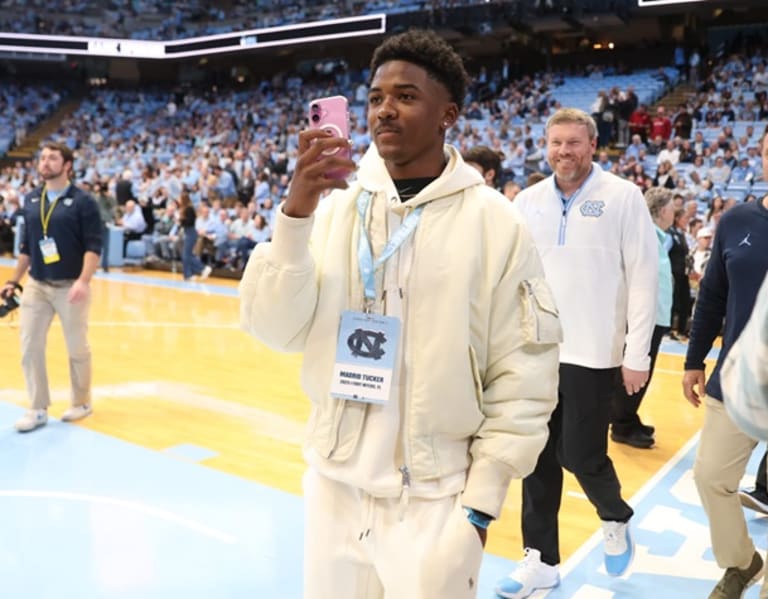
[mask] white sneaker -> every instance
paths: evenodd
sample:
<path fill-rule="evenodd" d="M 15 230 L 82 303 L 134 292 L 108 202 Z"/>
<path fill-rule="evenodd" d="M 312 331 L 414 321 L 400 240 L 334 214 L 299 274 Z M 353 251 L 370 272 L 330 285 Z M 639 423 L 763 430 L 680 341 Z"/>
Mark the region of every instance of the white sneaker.
<path fill-rule="evenodd" d="M 495 591 L 499 596 L 508 599 L 523 599 L 530 596 L 535 590 L 552 588 L 559 585 L 560 581 L 559 577 L 558 566 L 552 566 L 542 562 L 540 558 L 540 551 L 532 548 L 526 548 L 524 559 L 518 565 L 516 570 L 497 583 Z"/>
<path fill-rule="evenodd" d="M 200 277 L 203 280 L 207 279 L 210 275 L 212 273 L 212 269 L 210 265 L 206 265 L 202 271 Z"/>
<path fill-rule="evenodd" d="M 61 418 L 62 422 L 71 422 L 79 420 L 88 416 L 93 412 L 91 404 L 83 404 L 81 405 L 73 406 L 67 409 L 63 414 Z"/>
<path fill-rule="evenodd" d="M 634 542 L 631 535 L 629 522 L 624 523 L 615 521 L 603 521 L 602 524 L 604 536 L 604 562 L 607 573 L 611 576 L 620 576 L 624 574 L 629 567 L 634 556 Z"/>
<path fill-rule="evenodd" d="M 23 417 L 16 421 L 15 427 L 18 432 L 29 432 L 43 426 L 47 423 L 47 410 L 43 409 L 32 409 L 27 411 Z"/>

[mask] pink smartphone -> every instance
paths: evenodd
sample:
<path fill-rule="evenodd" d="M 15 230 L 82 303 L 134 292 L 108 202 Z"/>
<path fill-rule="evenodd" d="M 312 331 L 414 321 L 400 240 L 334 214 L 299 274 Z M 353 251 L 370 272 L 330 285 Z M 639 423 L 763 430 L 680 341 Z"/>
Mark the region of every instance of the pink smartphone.
<path fill-rule="evenodd" d="M 321 129 L 334 136 L 349 139 L 350 131 L 348 101 L 344 96 L 332 96 L 312 100 L 309 105 L 309 113 L 308 120 L 310 129 Z M 351 153 L 349 149 L 337 148 L 324 151 L 324 156 L 337 154 L 345 158 L 351 158 Z M 327 173 L 328 177 L 345 179 L 349 173 L 346 169 L 337 169 Z"/>

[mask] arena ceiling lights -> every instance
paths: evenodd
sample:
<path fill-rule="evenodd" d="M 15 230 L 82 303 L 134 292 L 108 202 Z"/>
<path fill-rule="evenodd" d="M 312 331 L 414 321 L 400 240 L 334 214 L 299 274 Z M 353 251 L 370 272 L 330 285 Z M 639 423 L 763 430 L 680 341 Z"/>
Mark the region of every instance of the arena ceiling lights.
<path fill-rule="evenodd" d="M 0 51 L 73 55 L 82 55 L 144 59 L 175 59 L 229 52 L 239 52 L 262 48 L 386 33 L 386 14 L 377 14 L 300 24 L 197 37 L 176 41 L 162 41 L 27 34 L 0 33 Z"/>
<path fill-rule="evenodd" d="M 681 4 L 695 2 L 702 2 L 707 0 L 638 0 L 638 6 L 642 8 L 643 7 L 653 7 L 662 5 Z"/>

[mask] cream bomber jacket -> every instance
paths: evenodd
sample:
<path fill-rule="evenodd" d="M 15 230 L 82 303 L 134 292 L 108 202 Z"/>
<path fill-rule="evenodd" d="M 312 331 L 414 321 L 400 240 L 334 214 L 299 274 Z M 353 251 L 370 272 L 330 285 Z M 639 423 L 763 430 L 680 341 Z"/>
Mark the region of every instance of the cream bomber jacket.
<path fill-rule="evenodd" d="M 401 376 L 406 377 L 402 437 L 404 459 L 413 480 L 427 481 L 467 472 L 462 503 L 498 518 L 511 479 L 524 477 L 532 471 L 548 436 L 548 420 L 556 405 L 558 378 L 558 343 L 563 337 L 551 293 L 544 280 L 541 261 L 522 219 L 502 195 L 484 185 L 477 172 L 464 163 L 456 150 L 446 145 L 447 166 L 441 176 L 406 203 L 387 203 L 388 209 L 404 214 L 421 204 L 425 205 L 412 241 L 411 259 L 402 288 L 408 303 L 402 326 Z M 355 452 L 366 415 L 365 404 L 334 399 L 329 394 L 341 311 L 361 308 L 363 295 L 357 258 L 359 227 L 356 199 L 362 188 L 386 199 L 395 195 L 395 187 L 373 145 L 360 162 L 357 181 L 323 199 L 313 217 L 293 220 L 279 211 L 272 242 L 256 245 L 240 284 L 242 328 L 273 349 L 303 353 L 302 385 L 312 404 L 306 443 L 322 458 L 343 464 Z M 382 223 L 368 222 L 370 228 L 382 227 Z M 368 219 L 378 219 L 375 210 Z"/>

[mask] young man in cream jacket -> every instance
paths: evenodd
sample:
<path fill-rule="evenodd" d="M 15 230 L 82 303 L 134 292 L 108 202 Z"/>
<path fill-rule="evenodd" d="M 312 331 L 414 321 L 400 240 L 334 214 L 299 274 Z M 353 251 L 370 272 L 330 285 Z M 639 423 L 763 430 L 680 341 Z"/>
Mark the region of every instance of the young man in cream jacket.
<path fill-rule="evenodd" d="M 564 334 L 560 355 L 559 403 L 550 423 L 550 437 L 533 473 L 523 480 L 523 538 L 526 557 L 515 572 L 498 583 L 497 593 L 510 599 L 523 599 L 538 589 L 554 587 L 559 583 L 558 566 L 560 560 L 558 519 L 563 481 L 563 467 L 573 472 L 603 523 L 605 572 L 616 577 L 627 571 L 634 552 L 629 523 L 634 511 L 622 498 L 619 480 L 606 449 L 612 398 L 619 376 L 628 396 L 636 394 L 648 381 L 650 361 L 649 350 L 656 317 L 658 277 L 658 253 L 655 229 L 639 187 L 604 170 L 591 160 L 595 152 L 597 132 L 593 118 L 577 109 L 560 109 L 550 118 L 546 126 L 548 160 L 554 174 L 519 194 L 514 204 L 526 219 L 538 249 L 561 316 Z"/>
<path fill-rule="evenodd" d="M 304 352 L 302 383 L 312 405 L 306 443 L 304 597 L 322 599 L 474 597 L 488 523 L 499 516 L 510 480 L 528 475 L 547 439 L 547 423 L 556 401 L 559 321 L 531 236 L 510 204 L 444 141 L 445 132 L 456 122 L 465 93 L 466 75 L 460 57 L 433 32 L 411 31 L 386 39 L 373 55 L 368 98 L 368 125 L 373 143 L 358 165 L 334 150 L 348 147 L 348 142 L 314 130 L 300 133 L 299 156 L 288 196 L 277 215 L 272 242 L 256 246 L 240 285 L 242 327 L 275 350 Z M 356 180 L 349 182 L 326 173 L 357 169 Z"/>

